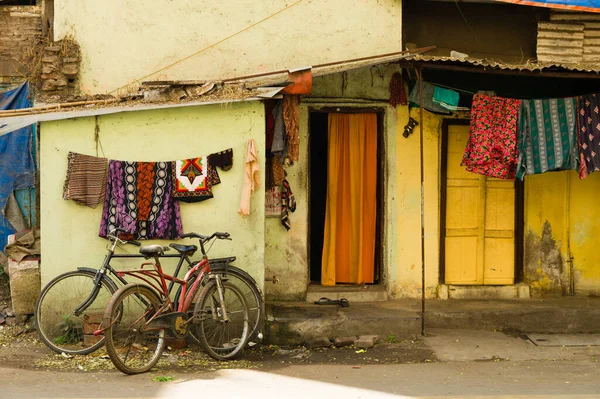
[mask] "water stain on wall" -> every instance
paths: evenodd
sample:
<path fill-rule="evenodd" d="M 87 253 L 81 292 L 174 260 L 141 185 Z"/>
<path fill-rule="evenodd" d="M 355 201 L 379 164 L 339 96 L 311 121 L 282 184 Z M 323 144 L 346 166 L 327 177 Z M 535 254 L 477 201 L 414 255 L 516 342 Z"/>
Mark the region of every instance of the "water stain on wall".
<path fill-rule="evenodd" d="M 563 295 L 567 290 L 566 282 L 561 278 L 564 272 L 565 263 L 560 250 L 561 243 L 553 238 L 552 232 L 552 228 L 549 222 L 545 221 L 542 230 L 541 236 L 531 230 L 527 232 L 525 237 L 524 264 L 524 274 L 525 282 L 530 285 L 532 296 L 544 296 Z"/>

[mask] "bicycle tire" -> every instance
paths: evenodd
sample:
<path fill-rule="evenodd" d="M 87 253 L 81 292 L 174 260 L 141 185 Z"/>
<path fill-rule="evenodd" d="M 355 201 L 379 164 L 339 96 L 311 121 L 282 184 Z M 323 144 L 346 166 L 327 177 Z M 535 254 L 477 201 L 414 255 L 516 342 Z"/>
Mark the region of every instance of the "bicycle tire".
<path fill-rule="evenodd" d="M 215 266 L 211 266 L 211 272 L 225 275 L 225 270 L 227 270 L 227 281 L 236 285 L 243 293 L 247 303 L 248 307 L 250 328 L 249 341 L 259 336 L 264 322 L 264 303 L 261 292 L 253 278 L 243 270 L 232 265 L 224 266 L 219 265 Z M 200 345 L 200 341 L 197 333 L 191 325 L 190 332 L 188 336 L 191 342 Z M 181 289 L 181 285 L 176 292 L 174 303 L 177 309 Z M 188 287 L 191 287 L 197 276 L 193 275 L 188 283 Z M 193 305 L 187 305 L 188 313 L 193 312 Z M 191 298 L 195 298 L 194 303 L 197 302 L 198 297 L 195 293 Z M 199 288 L 197 292 L 201 291 L 202 286 L 198 286 Z"/>
<path fill-rule="evenodd" d="M 48 348 L 57 353 L 84 355 L 91 353 L 100 348 L 104 343 L 105 337 L 98 338 L 92 335 L 91 329 L 100 326 L 93 322 L 100 322 L 107 304 L 111 297 L 117 289 L 115 284 L 106 276 L 102 276 L 100 290 L 96 298 L 81 316 L 76 316 L 71 313 L 88 298 L 93 289 L 96 272 L 85 270 L 76 270 L 61 274 L 50 281 L 41 292 L 34 309 L 34 324 L 41 340 Z M 89 322 L 85 324 L 86 317 Z M 70 313 L 65 313 L 66 309 Z"/>
<path fill-rule="evenodd" d="M 223 296 L 225 308 L 225 313 L 218 299 L 217 281 L 211 279 L 203 288 L 195 305 L 192 324 L 198 326 L 200 344 L 208 355 L 217 360 L 230 360 L 240 356 L 247 342 L 249 335 L 248 308 L 242 292 L 234 285 L 228 282 L 223 282 Z M 228 320 L 222 319 L 227 312 Z M 239 309 L 233 306 L 239 304 Z"/>
<path fill-rule="evenodd" d="M 118 370 L 126 374 L 137 374 L 145 372 L 154 367 L 159 360 L 166 346 L 165 333 L 164 329 L 147 331 L 143 329 L 145 321 L 153 316 L 163 303 L 157 294 L 150 287 L 139 284 L 129 284 L 120 288 L 112 297 L 107 306 L 103 323 L 107 327 L 105 331 L 107 352 L 112 362 Z"/>

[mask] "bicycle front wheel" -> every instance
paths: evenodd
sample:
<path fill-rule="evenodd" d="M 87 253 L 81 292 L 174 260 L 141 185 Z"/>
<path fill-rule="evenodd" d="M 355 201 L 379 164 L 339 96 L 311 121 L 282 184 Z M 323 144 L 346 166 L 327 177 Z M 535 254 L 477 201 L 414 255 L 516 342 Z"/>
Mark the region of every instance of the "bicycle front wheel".
<path fill-rule="evenodd" d="M 223 293 L 223 302 L 221 302 L 216 280 L 210 280 L 204 287 L 195 305 L 193 322 L 197 328 L 200 344 L 208 355 L 217 360 L 227 360 L 235 358 L 241 354 L 249 336 L 248 308 L 242 292 L 234 285 L 228 282 L 222 282 Z"/>
<path fill-rule="evenodd" d="M 165 348 L 165 329 L 151 329 L 147 323 L 161 308 L 162 302 L 156 293 L 148 287 L 140 284 L 128 284 L 117 291 L 110 300 L 107 307 L 103 323 L 107 327 L 105 331 L 107 352 L 111 360 L 117 369 L 126 374 L 138 374 L 150 370 L 159 360 Z"/>
<path fill-rule="evenodd" d="M 95 288 L 94 281 L 97 273 L 85 270 L 76 270 L 59 275 L 48 283 L 41 292 L 36 304 L 34 312 L 34 324 L 43 343 L 50 349 L 57 353 L 83 355 L 88 354 L 100 348 L 104 343 L 104 336 L 94 336 L 93 332 L 99 328 L 106 306 L 112 295 L 116 290 L 114 284 L 109 284 L 107 276 L 101 279 L 97 294 L 91 303 L 78 315 L 73 314 L 74 310 L 80 306 L 93 294 Z"/>

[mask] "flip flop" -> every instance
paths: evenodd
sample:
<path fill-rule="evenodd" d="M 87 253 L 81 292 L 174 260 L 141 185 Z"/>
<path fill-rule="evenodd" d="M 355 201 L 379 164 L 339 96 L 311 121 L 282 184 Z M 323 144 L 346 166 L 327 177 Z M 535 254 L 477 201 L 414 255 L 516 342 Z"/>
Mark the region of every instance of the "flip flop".
<path fill-rule="evenodd" d="M 343 298 L 342 298 L 338 300 L 332 300 L 328 298 L 324 297 L 323 297 L 313 303 L 320 305 L 339 305 L 342 307 L 349 307 L 349 303 L 347 299 Z"/>

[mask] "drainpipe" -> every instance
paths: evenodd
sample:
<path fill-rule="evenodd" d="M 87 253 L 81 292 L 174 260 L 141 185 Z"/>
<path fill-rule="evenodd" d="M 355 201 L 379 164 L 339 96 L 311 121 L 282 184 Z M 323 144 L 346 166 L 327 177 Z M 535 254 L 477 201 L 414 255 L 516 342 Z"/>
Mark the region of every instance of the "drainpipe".
<path fill-rule="evenodd" d="M 424 202 L 424 149 L 423 120 L 423 96 L 422 73 L 422 67 L 418 68 L 419 91 L 420 121 L 419 120 L 420 136 L 420 170 L 421 192 L 421 270 L 422 274 L 421 279 L 422 286 L 421 307 L 421 335 L 425 336 L 425 231 L 424 227 L 425 223 Z"/>
<path fill-rule="evenodd" d="M 567 261 L 569 273 L 569 295 L 574 297 L 575 293 L 574 264 L 573 262 L 574 258 L 571 251 L 570 240 L 571 229 L 570 208 L 570 200 L 571 194 L 570 187 L 571 173 L 567 173 L 566 184 L 566 236 L 567 246 L 566 250 Z"/>

